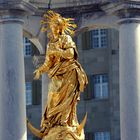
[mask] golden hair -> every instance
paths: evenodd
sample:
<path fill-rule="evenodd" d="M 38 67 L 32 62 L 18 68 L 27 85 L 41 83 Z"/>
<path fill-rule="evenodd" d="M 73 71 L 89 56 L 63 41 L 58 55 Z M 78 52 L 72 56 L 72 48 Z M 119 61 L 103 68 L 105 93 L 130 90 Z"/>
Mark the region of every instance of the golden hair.
<path fill-rule="evenodd" d="M 43 15 L 43 19 L 41 21 L 42 27 L 41 31 L 44 32 L 45 32 L 49 29 L 47 28 L 55 27 L 57 28 L 58 27 L 60 35 L 61 34 L 65 34 L 74 35 L 75 30 L 77 26 L 74 22 L 74 19 L 72 18 L 65 18 L 63 17 L 59 14 L 51 10 L 48 11 L 48 12 Z"/>

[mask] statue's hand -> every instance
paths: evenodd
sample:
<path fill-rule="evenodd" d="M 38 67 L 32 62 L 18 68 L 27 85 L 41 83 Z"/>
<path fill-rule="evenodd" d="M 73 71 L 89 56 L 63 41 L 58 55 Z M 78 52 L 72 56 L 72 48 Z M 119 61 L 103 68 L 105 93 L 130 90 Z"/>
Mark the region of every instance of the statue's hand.
<path fill-rule="evenodd" d="M 38 80 L 39 79 L 41 74 L 39 70 L 38 69 L 34 71 L 35 76 L 34 77 L 35 80 Z"/>

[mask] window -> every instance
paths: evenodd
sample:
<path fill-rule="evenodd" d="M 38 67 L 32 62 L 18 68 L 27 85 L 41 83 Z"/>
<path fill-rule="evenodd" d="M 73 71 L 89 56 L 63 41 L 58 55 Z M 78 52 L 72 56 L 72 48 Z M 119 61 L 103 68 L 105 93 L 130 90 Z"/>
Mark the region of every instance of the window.
<path fill-rule="evenodd" d="M 96 29 L 92 31 L 92 47 L 95 48 L 106 48 L 107 46 L 107 29 Z"/>
<path fill-rule="evenodd" d="M 31 56 L 32 54 L 32 47 L 31 43 L 28 38 L 24 37 L 24 56 Z"/>
<path fill-rule="evenodd" d="M 110 132 L 96 132 L 95 135 L 95 140 L 110 140 Z"/>
<path fill-rule="evenodd" d="M 30 82 L 26 82 L 26 105 L 32 105 L 32 83 Z"/>
<path fill-rule="evenodd" d="M 107 74 L 104 74 L 100 75 L 95 75 L 93 76 L 94 82 L 94 97 L 97 99 L 103 99 L 108 98 L 108 75 Z"/>

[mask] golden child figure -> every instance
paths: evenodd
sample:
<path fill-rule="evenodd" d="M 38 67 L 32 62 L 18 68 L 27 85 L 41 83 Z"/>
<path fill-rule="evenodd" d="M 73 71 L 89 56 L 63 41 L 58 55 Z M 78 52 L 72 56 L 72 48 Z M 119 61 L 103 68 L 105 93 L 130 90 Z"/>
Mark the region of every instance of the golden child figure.
<path fill-rule="evenodd" d="M 77 60 L 78 53 L 77 52 L 76 46 L 71 37 L 74 33 L 76 26 L 73 21 L 73 19 L 63 17 L 59 14 L 52 11 L 48 11 L 44 16 L 42 22 L 43 26 L 42 31 L 47 32 L 48 38 L 49 40 L 46 53 L 46 58 L 44 64 L 40 67 L 34 72 L 35 76 L 35 79 L 39 79 L 42 73 L 48 73 L 48 75 L 51 80 L 50 85 L 49 83 L 48 100 L 44 112 L 41 123 L 41 131 L 36 129 L 27 121 L 28 126 L 33 133 L 44 140 L 85 140 L 83 128 L 85 124 L 86 120 L 86 115 L 81 124 L 78 123 L 76 109 L 77 103 L 80 98 L 80 92 L 84 92 L 83 91 L 88 82 L 86 74 Z"/>

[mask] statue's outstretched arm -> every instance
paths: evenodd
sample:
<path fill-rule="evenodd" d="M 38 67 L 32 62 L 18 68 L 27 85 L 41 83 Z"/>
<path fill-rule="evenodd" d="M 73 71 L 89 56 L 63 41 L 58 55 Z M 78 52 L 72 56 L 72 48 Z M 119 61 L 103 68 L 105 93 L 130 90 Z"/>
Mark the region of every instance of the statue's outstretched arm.
<path fill-rule="evenodd" d="M 34 79 L 39 79 L 39 78 L 43 73 L 48 71 L 52 64 L 52 63 L 49 56 L 48 56 L 46 52 L 46 56 L 45 61 L 43 65 L 36 69 L 34 73 L 35 75 Z"/>
<path fill-rule="evenodd" d="M 41 74 L 48 71 L 51 65 L 51 63 L 49 57 L 46 55 L 45 61 L 43 65 L 38 68 L 38 70 L 39 70 Z"/>

